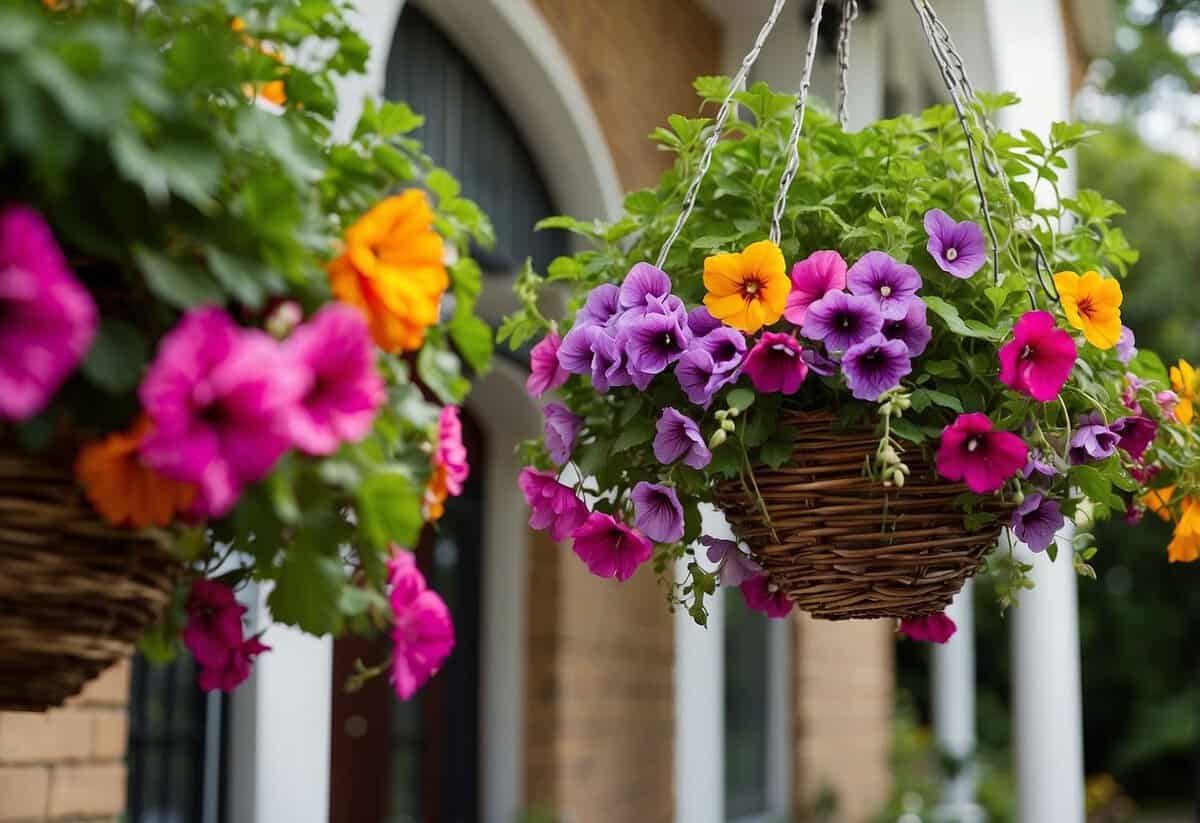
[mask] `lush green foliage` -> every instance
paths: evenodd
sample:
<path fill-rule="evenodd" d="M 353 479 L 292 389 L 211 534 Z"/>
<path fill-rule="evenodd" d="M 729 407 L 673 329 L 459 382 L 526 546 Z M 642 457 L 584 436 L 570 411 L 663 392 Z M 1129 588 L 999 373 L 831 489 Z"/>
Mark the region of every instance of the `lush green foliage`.
<path fill-rule="evenodd" d="M 1124 276 L 1138 256 L 1112 221 L 1123 209 L 1090 189 L 1062 197 L 1057 184 L 1069 151 L 1089 135 L 1082 125 L 1054 123 L 1047 135 L 997 133 L 989 139 L 1008 177 L 982 175 L 999 243 L 999 278 L 989 265 L 965 281 L 942 273 L 926 251 L 922 217 L 930 208 L 941 208 L 957 220 L 976 219 L 980 211 L 966 140 L 951 106 L 935 106 L 922 114 L 877 122 L 856 133 L 844 133 L 828 115 L 810 111 L 799 147 L 799 168 L 783 218 L 781 249 L 789 264 L 819 249 L 836 249 L 850 262 L 875 249 L 915 266 L 925 282 L 920 295 L 929 307 L 934 339 L 898 392 L 884 395 L 879 406 L 851 399 L 839 379 L 810 376 L 796 395 L 756 394 L 742 381 L 719 392 L 708 414 L 689 404 L 676 381 L 661 375 L 645 392 L 628 387 L 597 393 L 586 376 L 571 378 L 560 392 L 569 408 L 587 421 L 571 459 L 602 494 L 596 508 L 629 517 L 628 493 L 638 481 L 665 482 L 676 487 L 684 507 L 687 528 L 680 544 L 657 548 L 656 569 L 668 579 L 675 559 L 693 556 L 692 542 L 700 535 L 699 504 L 709 501 L 713 482 L 731 477 L 752 481 L 752 466 L 783 464 L 795 445 L 790 431 L 779 423 L 781 407 L 833 408 L 847 425 L 879 425 L 885 442 L 898 450 L 935 447 L 943 428 L 962 412 L 986 412 L 1000 429 L 1025 432 L 1031 447 L 1057 457 L 1060 473 L 1051 491 L 1070 518 L 1083 498 L 1091 501 L 1082 523 L 1122 510 L 1139 487 L 1119 453 L 1099 462 L 1071 466 L 1065 451 L 1078 418 L 1095 411 L 1109 421 L 1128 413 L 1120 403 L 1126 370 L 1113 352 L 1080 343 L 1078 362 L 1058 402 L 1040 403 L 1010 390 L 997 380 L 997 347 L 1010 336 L 1015 320 L 1031 309 L 1059 310 L 1050 273 L 1066 270 Z M 673 291 L 691 308 L 704 298 L 703 260 L 715 252 L 740 250 L 765 237 L 781 172 L 793 98 L 759 85 L 736 95 L 749 118 L 732 124 L 737 137 L 719 142 L 695 212 L 663 267 L 673 278 Z M 554 217 L 540 225 L 571 230 L 591 240 L 596 248 L 554 261 L 544 276 L 527 270 L 518 289 L 526 308 L 507 320 L 500 332 L 514 347 L 550 329 L 567 330 L 543 316 L 537 301 L 543 287 L 566 287 L 578 306 L 586 292 L 601 283 L 619 283 L 634 262 L 653 260 L 679 212 L 684 190 L 694 173 L 709 119 L 675 116 L 652 137 L 678 159 L 657 188 L 629 194 L 622 219 L 607 225 Z M 741 415 L 705 470 L 661 466 L 649 449 L 659 411 L 668 405 L 694 412 L 706 439 L 723 425 L 714 413 L 735 408 Z M 1163 480 L 1194 469 L 1195 435 L 1166 424 L 1152 458 L 1167 464 Z M 712 578 L 692 562 L 689 580 L 672 588 L 672 601 L 684 605 L 703 623 L 703 595 L 713 590 Z M 1130 368 L 1164 389 L 1167 373 L 1155 354 L 1144 350 Z M 706 106 L 719 102 L 728 88 L 727 78 L 701 78 L 695 85 Z M 968 526 L 977 527 L 993 516 L 975 509 L 976 495 L 963 495 Z M 977 105 L 986 113 L 1016 102 L 1010 95 L 986 96 Z M 1083 534 L 1074 561 L 1083 574 L 1094 551 Z M 1025 567 L 1013 564 L 1005 600 L 1024 585 Z M 541 445 L 529 444 L 528 459 L 544 467 L 551 463 Z M 1019 499 L 1021 480 L 1005 491 Z M 1151 400 L 1145 413 L 1162 418 Z"/>
<path fill-rule="evenodd" d="M 468 255 L 470 242 L 491 243 L 491 224 L 447 172 L 433 165 L 410 134 L 423 120 L 402 103 L 368 103 L 350 137 L 333 134 L 337 78 L 364 71 L 369 47 L 345 20 L 349 4 L 324 0 L 212 0 L 130 3 L 125 0 L 80 0 L 49 10 L 33 2 L 5 2 L 0 15 L 0 172 L 5 200 L 28 202 L 47 216 L 76 273 L 101 305 L 102 325 L 86 363 L 46 411 L 18 432 L 30 448 L 51 447 L 68 428 L 74 442 L 128 426 L 138 413 L 136 388 L 161 336 L 190 306 L 223 304 L 245 325 L 263 325 L 270 309 L 284 298 L 298 301 L 308 313 L 331 299 L 326 265 L 340 249 L 343 230 L 397 187 L 425 187 L 436 201 L 436 230 L 458 254 L 449 268 L 455 313 L 442 327 L 432 327 L 417 357 L 379 356 L 390 394 L 369 436 L 323 460 L 289 454 L 263 482 L 250 487 L 230 517 L 197 529 L 176 528 L 178 550 L 204 575 L 220 569 L 224 582 L 273 581 L 273 617 L 314 633 L 337 632 L 348 624 L 362 629 L 388 608 L 381 595 L 388 544 L 413 545 L 424 524 L 420 500 L 431 474 L 429 454 L 440 407 L 464 399 L 468 371 L 487 367 L 492 333 L 474 312 L 482 275 Z M 254 90 L 282 80 L 287 100 L 281 107 L 254 100 Z M 161 636 L 170 646 L 177 627 L 167 624 Z"/>

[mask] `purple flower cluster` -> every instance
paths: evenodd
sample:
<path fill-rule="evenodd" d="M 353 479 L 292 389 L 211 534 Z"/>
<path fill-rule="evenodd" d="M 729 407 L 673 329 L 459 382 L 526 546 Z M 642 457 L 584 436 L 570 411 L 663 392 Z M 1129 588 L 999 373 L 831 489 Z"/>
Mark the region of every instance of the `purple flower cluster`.
<path fill-rule="evenodd" d="M 557 353 L 559 367 L 569 373 L 589 376 L 596 391 L 604 393 L 615 387 L 631 385 L 644 391 L 656 376 L 672 369 L 682 388 L 693 403 L 707 407 L 718 390 L 738 379 L 747 349 L 745 335 L 716 321 L 703 306 L 688 312 L 682 300 L 671 293 L 671 278 L 659 269 L 645 262 L 633 265 L 620 287 L 606 283 L 591 290 L 583 307 L 577 312 L 573 329 L 563 339 Z"/>

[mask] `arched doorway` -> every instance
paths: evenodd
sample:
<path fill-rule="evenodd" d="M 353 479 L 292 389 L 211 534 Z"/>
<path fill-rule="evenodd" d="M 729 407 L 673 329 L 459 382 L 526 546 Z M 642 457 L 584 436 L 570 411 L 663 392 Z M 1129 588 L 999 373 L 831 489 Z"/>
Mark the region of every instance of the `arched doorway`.
<path fill-rule="evenodd" d="M 481 803 L 484 770 L 480 742 L 481 667 L 483 581 L 490 554 L 485 544 L 484 511 L 490 508 L 487 496 L 500 493 L 484 484 L 490 470 L 485 456 L 497 448 L 511 450 L 510 442 L 487 448 L 482 429 L 495 436 L 496 420 L 477 421 L 468 413 L 463 420 L 473 476 L 463 496 L 450 501 L 437 532 L 428 534 L 417 549 L 418 560 L 433 587 L 445 597 L 455 617 L 457 645 L 442 672 L 409 704 L 397 702 L 385 679 L 378 679 L 350 695 L 342 688 L 357 658 L 375 662 L 387 656 L 387 646 L 354 639 L 339 640 L 334 648 L 331 730 L 330 823 L 370 823 L 420 821 L 427 823 L 467 823 L 487 817 Z M 399 18 L 386 72 L 386 97 L 405 100 L 427 118 L 417 135 L 431 156 L 459 177 L 465 195 L 475 199 L 494 220 L 497 248 L 479 255 L 486 275 L 499 281 L 528 256 L 540 267 L 568 249 L 561 233 L 533 233 L 532 226 L 541 218 L 557 212 L 536 163 L 518 129 L 480 73 L 429 18 L 408 3 Z M 494 568 L 491 573 L 517 573 Z"/>

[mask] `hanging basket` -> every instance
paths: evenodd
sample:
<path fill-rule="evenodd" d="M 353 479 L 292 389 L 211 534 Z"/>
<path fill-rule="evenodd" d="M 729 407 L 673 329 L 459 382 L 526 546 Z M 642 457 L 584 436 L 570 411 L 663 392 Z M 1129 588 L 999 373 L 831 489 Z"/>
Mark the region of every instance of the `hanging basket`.
<path fill-rule="evenodd" d="M 0 577 L 0 710 L 40 711 L 59 705 L 111 665 L 133 653 L 135 642 L 164 611 L 181 567 L 161 541 L 150 534 L 112 528 L 102 521 L 80 495 L 71 474 L 65 467 L 50 465 L 0 442 L 0 567 L 5 571 Z"/>
<path fill-rule="evenodd" d="M 753 494 L 739 479 L 719 484 L 715 497 L 737 536 L 748 544 L 752 553 L 778 587 L 801 609 L 822 619 L 909 618 L 942 611 L 998 543 L 1001 517 L 975 532 L 965 528 L 963 511 L 955 500 L 967 487 L 940 479 L 927 459 L 914 449 L 904 455 L 912 474 L 902 488 L 886 487 L 863 472 L 880 441 L 871 430 L 840 431 L 832 413 L 787 411 L 784 416 L 797 433 L 797 446 L 790 463 L 778 469 L 756 468 L 753 478 L 769 516 L 769 524 Z"/>

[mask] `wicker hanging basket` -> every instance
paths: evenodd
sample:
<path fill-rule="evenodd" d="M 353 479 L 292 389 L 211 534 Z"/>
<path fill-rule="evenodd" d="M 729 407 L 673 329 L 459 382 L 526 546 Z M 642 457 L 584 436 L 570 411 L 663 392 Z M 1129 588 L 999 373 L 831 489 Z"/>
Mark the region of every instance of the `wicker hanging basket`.
<path fill-rule="evenodd" d="M 113 663 L 129 656 L 142 633 L 164 612 L 181 567 L 161 542 L 150 534 L 112 528 L 103 522 L 80 495 L 70 471 L 31 457 L 0 442 L 0 710 L 41 711 L 61 704 Z"/>
<path fill-rule="evenodd" d="M 904 488 L 889 488 L 864 474 L 864 465 L 878 446 L 878 437 L 868 430 L 838 431 L 832 413 L 787 411 L 784 418 L 798 431 L 797 447 L 789 464 L 778 469 L 756 468 L 754 478 L 770 518 L 769 525 L 752 493 L 738 480 L 726 481 L 716 488 L 716 499 L 739 538 L 746 542 L 771 579 L 801 609 L 821 619 L 915 617 L 943 610 L 996 545 L 1001 529 L 998 520 L 972 533 L 965 528 L 963 512 L 954 501 L 967 487 L 940 479 L 927 459 L 914 448 L 903 456 L 912 473 Z"/>

